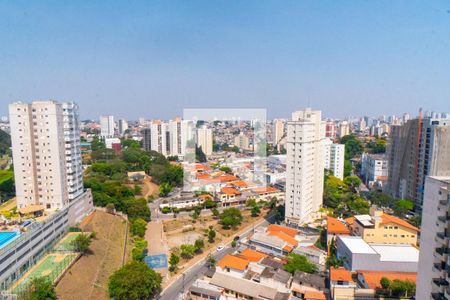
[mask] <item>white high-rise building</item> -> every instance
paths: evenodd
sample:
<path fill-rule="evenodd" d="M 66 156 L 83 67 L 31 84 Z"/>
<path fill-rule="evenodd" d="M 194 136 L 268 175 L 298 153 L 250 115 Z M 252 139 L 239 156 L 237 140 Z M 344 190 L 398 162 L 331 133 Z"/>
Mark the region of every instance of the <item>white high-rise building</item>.
<path fill-rule="evenodd" d="M 77 110 L 76 104 L 70 103 L 62 104 L 52 101 L 36 101 L 30 104 L 18 102 L 9 105 L 9 111 L 11 123 L 11 134 L 16 188 L 17 206 L 21 208 L 31 205 L 41 205 L 47 210 L 57 210 L 68 204 L 70 199 L 79 195 L 82 191 L 81 155 L 79 149 L 79 136 Z"/>
<path fill-rule="evenodd" d="M 187 130 L 186 122 L 177 116 L 174 120 L 170 120 L 168 125 L 170 134 L 169 133 L 170 139 L 169 143 L 170 145 L 170 155 L 177 156 L 183 158 L 185 154 L 186 144 Z"/>
<path fill-rule="evenodd" d="M 309 107 L 303 111 L 299 111 L 292 113 L 292 120 L 287 122 L 287 139 L 286 143 L 287 149 L 286 187 L 285 208 L 285 217 L 287 222 L 298 225 L 312 220 L 315 214 L 322 204 L 324 169 L 325 164 L 324 156 L 325 123 L 321 118 L 321 111 L 312 111 Z"/>
<path fill-rule="evenodd" d="M 202 148 L 203 153 L 207 156 L 212 155 L 213 151 L 213 136 L 212 129 L 208 128 L 205 126 L 202 127 L 197 129 L 197 146 Z"/>
<path fill-rule="evenodd" d="M 125 119 L 119 119 L 118 125 L 118 129 L 120 136 L 123 136 L 128 128 L 129 128 L 128 123 Z"/>
<path fill-rule="evenodd" d="M 66 161 L 68 188 L 68 194 L 69 200 L 75 199 L 83 193 L 83 170 L 81 153 L 79 120 L 78 109 L 78 105 L 73 102 L 62 103 L 63 113 L 63 119 Z"/>
<path fill-rule="evenodd" d="M 101 137 L 104 138 L 110 138 L 114 137 L 114 128 L 115 130 L 114 116 L 101 116 L 100 119 L 101 133 Z"/>
<path fill-rule="evenodd" d="M 275 119 L 273 123 L 273 145 L 282 145 L 284 144 L 285 128 L 286 124 L 286 120 L 282 119 Z"/>
<path fill-rule="evenodd" d="M 166 156 L 170 153 L 170 134 L 168 128 L 168 124 L 163 122 L 160 120 L 153 120 L 150 126 L 150 130 L 151 142 L 150 141 L 151 150 L 158 152 Z"/>
<path fill-rule="evenodd" d="M 439 299 L 450 299 L 450 294 L 448 290 L 448 283 L 449 277 L 448 272 L 449 248 L 450 236 L 448 230 L 450 223 L 449 219 L 450 209 L 450 177 L 428 176 L 425 182 L 425 189 L 422 210 L 422 219 L 420 239 L 420 250 L 416 294 L 416 299 L 424 300 Z"/>
<path fill-rule="evenodd" d="M 333 176 L 334 176 L 342 180 L 344 177 L 344 171 L 345 149 L 345 144 L 336 144 L 332 142 L 328 137 L 324 141 L 324 158 L 325 164 L 324 168 L 332 172 Z"/>
<path fill-rule="evenodd" d="M 242 132 L 240 132 L 239 135 L 234 138 L 234 145 L 243 150 L 250 150 L 250 141 L 248 137 Z"/>
<path fill-rule="evenodd" d="M 345 136 L 350 134 L 350 127 L 348 122 L 347 121 L 343 121 L 339 123 L 338 134 L 340 139 L 341 138 Z"/>

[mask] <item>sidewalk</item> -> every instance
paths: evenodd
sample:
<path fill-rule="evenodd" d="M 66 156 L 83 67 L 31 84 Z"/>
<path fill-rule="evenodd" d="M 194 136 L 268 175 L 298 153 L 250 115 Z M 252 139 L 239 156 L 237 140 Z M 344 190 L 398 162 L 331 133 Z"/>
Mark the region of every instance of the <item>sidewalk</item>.
<path fill-rule="evenodd" d="M 148 243 L 148 255 L 165 254 L 169 260 L 169 250 L 167 244 L 166 238 L 163 229 L 163 225 L 161 220 L 156 220 L 158 221 L 153 221 L 148 223 L 145 235 L 145 239 Z M 160 272 L 163 278 L 168 276 L 168 272 L 167 268 L 156 269 L 156 271 Z"/>

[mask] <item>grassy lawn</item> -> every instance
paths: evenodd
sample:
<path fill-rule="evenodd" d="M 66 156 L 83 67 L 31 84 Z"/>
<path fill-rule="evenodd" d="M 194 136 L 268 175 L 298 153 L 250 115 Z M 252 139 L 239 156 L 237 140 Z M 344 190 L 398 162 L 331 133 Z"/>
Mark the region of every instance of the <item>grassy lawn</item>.
<path fill-rule="evenodd" d="M 82 257 L 71 267 L 58 284 L 56 290 L 59 299 L 109 299 L 107 289 L 108 278 L 113 272 L 122 266 L 123 249 L 125 241 L 125 233 L 126 223 L 119 217 L 100 211 L 96 211 L 89 221 L 82 223 L 81 227 L 84 231 L 91 232 L 96 231 L 96 237 L 92 242 L 90 248 L 93 253 Z M 127 240 L 127 247 L 126 260 L 130 259 L 130 255 L 132 247 L 130 240 Z"/>

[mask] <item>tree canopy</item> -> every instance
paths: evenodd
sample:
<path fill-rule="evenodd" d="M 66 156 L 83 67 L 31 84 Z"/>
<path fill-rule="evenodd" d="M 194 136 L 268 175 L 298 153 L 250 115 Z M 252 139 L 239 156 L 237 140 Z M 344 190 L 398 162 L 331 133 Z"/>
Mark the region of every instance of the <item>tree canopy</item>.
<path fill-rule="evenodd" d="M 243 219 L 242 215 L 239 209 L 237 208 L 228 208 L 223 211 L 220 215 L 221 222 L 222 224 L 225 228 L 236 227 L 241 224 L 241 223 Z"/>
<path fill-rule="evenodd" d="M 293 274 L 297 271 L 300 271 L 308 273 L 313 273 L 317 271 L 317 266 L 313 263 L 310 262 L 305 256 L 294 253 L 291 253 L 287 256 L 288 262 L 284 267 L 284 270 L 292 274 Z"/>
<path fill-rule="evenodd" d="M 127 264 L 115 272 L 110 276 L 108 288 L 109 292 L 109 296 L 118 300 L 132 300 L 149 299 L 155 295 L 160 289 L 162 280 L 161 275 L 150 268 L 145 263 L 138 261 L 134 261 Z"/>

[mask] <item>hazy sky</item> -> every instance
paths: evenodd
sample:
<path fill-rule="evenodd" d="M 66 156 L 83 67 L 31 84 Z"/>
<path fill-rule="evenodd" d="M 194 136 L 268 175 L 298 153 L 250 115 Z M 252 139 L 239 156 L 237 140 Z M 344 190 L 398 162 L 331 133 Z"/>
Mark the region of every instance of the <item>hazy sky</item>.
<path fill-rule="evenodd" d="M 315 1 L 215 0 L 147 1 L 18 1 L 0 0 L 0 115 L 7 114 L 7 103 L 18 100 L 29 101 L 36 99 L 72 100 L 80 103 L 82 118 L 97 118 L 101 113 L 134 119 L 139 117 L 166 118 L 182 114 L 182 108 L 203 107 L 260 107 L 268 109 L 268 117 L 287 117 L 292 111 L 308 106 L 323 110 L 326 117 L 411 113 L 416 113 L 421 105 L 425 110 L 450 111 L 450 1 Z"/>

